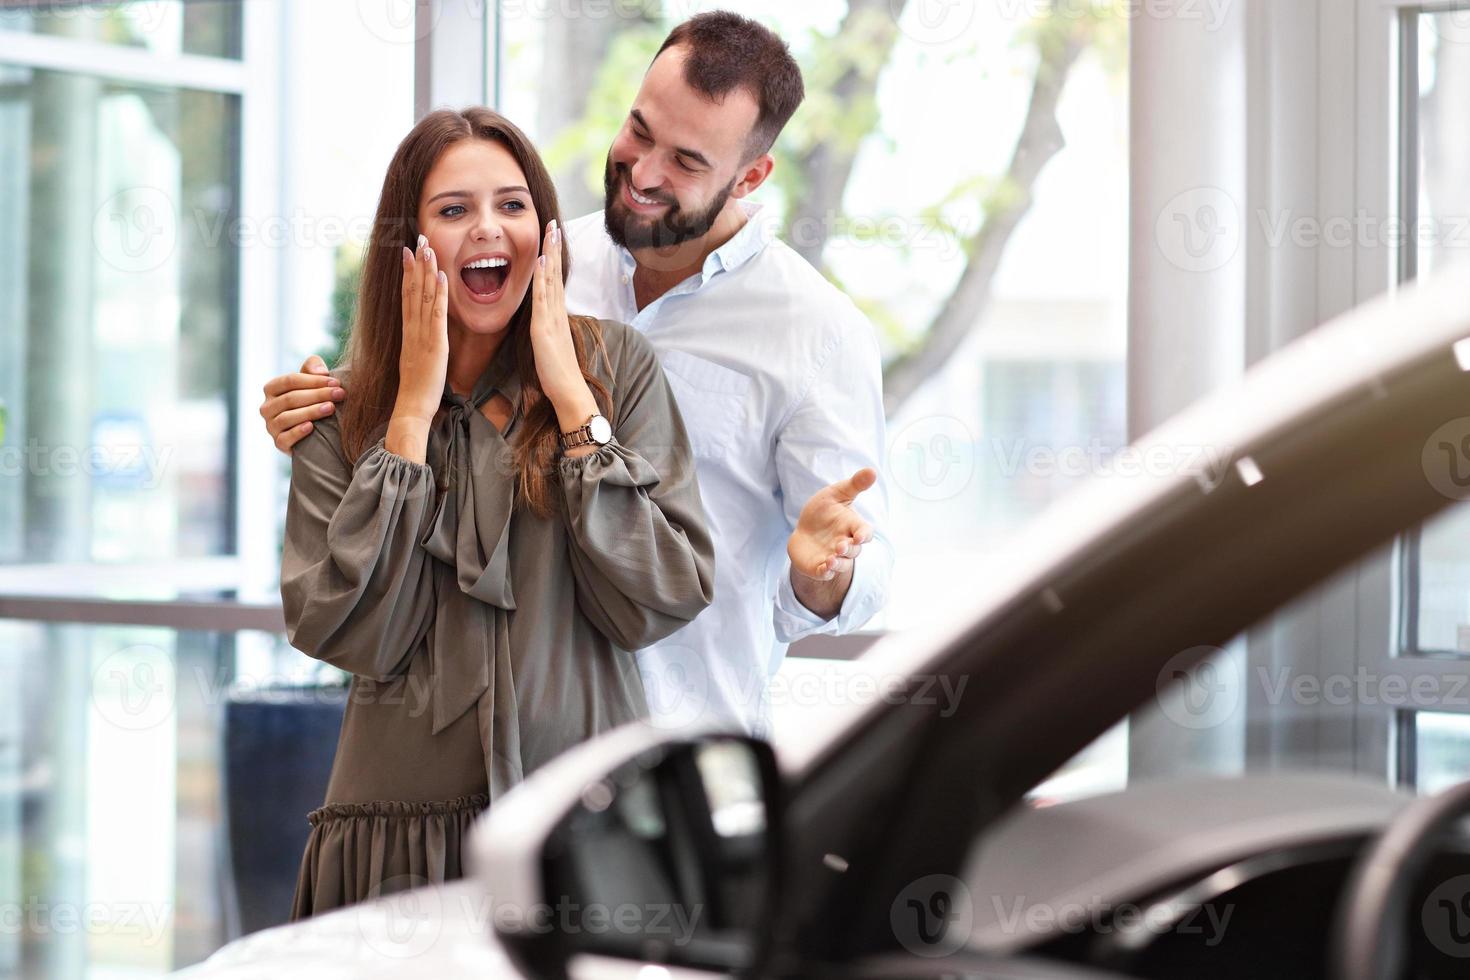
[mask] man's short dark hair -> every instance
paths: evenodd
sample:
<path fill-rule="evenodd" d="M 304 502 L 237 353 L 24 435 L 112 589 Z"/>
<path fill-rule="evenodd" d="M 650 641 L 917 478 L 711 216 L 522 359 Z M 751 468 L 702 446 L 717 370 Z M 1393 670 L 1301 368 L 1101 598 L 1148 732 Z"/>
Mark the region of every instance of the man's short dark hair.
<path fill-rule="evenodd" d="M 714 101 L 741 87 L 747 90 L 757 99 L 760 113 L 747 141 L 747 159 L 768 152 L 805 95 L 801 72 L 784 41 L 761 23 L 728 11 L 715 11 L 698 14 L 673 28 L 658 51 L 659 55 L 675 44 L 686 50 L 685 79 L 695 90 Z"/>

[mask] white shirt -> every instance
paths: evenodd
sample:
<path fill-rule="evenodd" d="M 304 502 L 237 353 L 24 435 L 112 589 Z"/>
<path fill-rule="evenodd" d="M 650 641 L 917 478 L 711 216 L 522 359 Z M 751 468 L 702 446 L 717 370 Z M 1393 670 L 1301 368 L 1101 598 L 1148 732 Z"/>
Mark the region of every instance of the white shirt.
<path fill-rule="evenodd" d="M 572 260 L 567 292 L 567 311 L 625 322 L 645 335 L 656 348 L 689 432 L 703 502 L 715 549 L 715 592 L 712 604 L 687 626 L 637 654 L 653 722 L 673 729 L 718 720 L 764 736 L 770 729 L 769 683 L 791 642 L 811 634 L 845 634 L 864 625 L 886 600 L 893 559 L 886 528 L 886 490 L 881 479 L 853 504 L 875 533 L 855 562 L 852 582 L 838 615 L 826 622 L 800 604 L 791 585 L 786 543 L 806 502 L 815 492 L 868 466 L 878 471 L 884 436 L 880 353 L 872 326 L 851 301 L 776 236 L 771 218 L 746 201 L 747 224 L 707 258 L 700 270 L 639 312 L 634 296 L 632 255 L 607 237 L 601 211 L 572 221 L 565 229 Z"/>

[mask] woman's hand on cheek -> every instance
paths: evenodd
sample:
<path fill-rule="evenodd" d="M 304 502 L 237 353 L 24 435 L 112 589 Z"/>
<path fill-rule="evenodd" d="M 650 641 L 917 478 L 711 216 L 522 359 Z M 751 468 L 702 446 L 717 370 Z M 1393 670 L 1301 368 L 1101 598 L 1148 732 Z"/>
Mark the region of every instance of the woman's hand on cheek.
<path fill-rule="evenodd" d="M 536 369 L 542 390 L 562 415 L 576 403 L 579 407 L 591 398 L 577 359 L 566 308 L 562 271 L 561 231 L 554 221 L 548 224 L 543 244 L 543 252 L 532 271 L 532 293 L 533 311 L 530 328 Z"/>
<path fill-rule="evenodd" d="M 403 248 L 403 330 L 399 369 L 399 385 L 395 413 L 431 421 L 441 402 L 446 381 L 449 349 L 447 327 L 448 284 L 446 275 L 438 269 L 436 257 L 423 235 L 419 237 L 418 253 Z"/>

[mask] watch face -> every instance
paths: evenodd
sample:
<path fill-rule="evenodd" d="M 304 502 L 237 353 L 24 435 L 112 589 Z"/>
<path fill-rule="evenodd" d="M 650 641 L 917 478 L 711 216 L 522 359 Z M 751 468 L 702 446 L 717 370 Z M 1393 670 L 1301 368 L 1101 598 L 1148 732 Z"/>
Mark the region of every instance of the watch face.
<path fill-rule="evenodd" d="M 612 437 L 611 425 L 605 417 L 600 415 L 593 417 L 589 424 L 590 435 L 593 441 L 599 444 L 605 444 L 611 441 Z"/>

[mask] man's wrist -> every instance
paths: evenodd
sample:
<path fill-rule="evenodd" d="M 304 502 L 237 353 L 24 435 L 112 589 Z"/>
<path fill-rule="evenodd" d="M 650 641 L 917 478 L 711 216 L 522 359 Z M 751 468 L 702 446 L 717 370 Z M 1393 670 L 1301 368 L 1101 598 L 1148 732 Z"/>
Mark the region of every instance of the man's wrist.
<path fill-rule="evenodd" d="M 855 562 L 845 570 L 826 581 L 806 576 L 791 565 L 789 576 L 793 592 L 798 602 L 811 613 L 825 621 L 829 621 L 839 614 L 852 583 L 855 566 Z"/>

